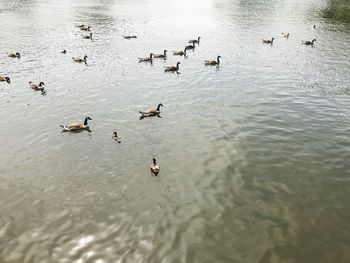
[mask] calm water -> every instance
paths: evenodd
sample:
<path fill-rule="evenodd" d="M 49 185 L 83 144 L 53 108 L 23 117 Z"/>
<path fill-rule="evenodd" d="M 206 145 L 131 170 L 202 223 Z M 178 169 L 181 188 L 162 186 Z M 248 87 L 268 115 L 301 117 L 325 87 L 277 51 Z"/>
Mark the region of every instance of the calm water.
<path fill-rule="evenodd" d="M 208 0 L 178 1 L 162 0 L 106 1 L 0 0 L 0 73 L 11 76 L 12 84 L 0 83 L 0 136 L 2 153 L 0 159 L 0 262 L 175 262 L 224 262 L 295 263 L 350 262 L 350 30 L 349 24 L 323 18 L 323 11 L 327 6 L 327 1 L 299 0 Z M 201 45 L 185 59 L 170 55 L 167 61 L 156 60 L 153 66 L 138 63 L 137 58 L 146 56 L 150 53 L 182 49 L 188 39 L 202 36 Z M 59 125 L 82 120 L 86 115 L 93 118 L 90 124 L 92 133 L 62 134 Z M 165 104 L 161 118 L 139 120 L 138 112 L 161 103 Z M 28 80 L 45 82 L 49 94 L 43 96 L 29 88 Z M 83 40 L 76 24 L 92 25 L 94 41 Z M 150 177 L 149 165 L 153 156 L 157 158 L 162 170 L 158 177 Z M 203 59 L 215 59 L 218 54 L 222 56 L 221 68 L 203 66 Z M 180 74 L 163 73 L 164 66 L 174 64 L 181 61 Z M 88 66 L 72 62 L 71 57 L 88 54 Z M 123 138 L 122 144 L 115 143 L 110 137 L 116 129 Z M 301 45 L 301 40 L 318 39 L 314 47 Z M 6 52 L 21 52 L 22 59 L 9 59 Z M 262 44 L 262 37 L 276 39 L 273 46 Z M 137 40 L 123 40 L 123 34 L 136 34 Z M 281 32 L 290 32 L 290 39 L 284 39 Z M 66 55 L 60 53 L 64 48 L 68 51 Z"/>

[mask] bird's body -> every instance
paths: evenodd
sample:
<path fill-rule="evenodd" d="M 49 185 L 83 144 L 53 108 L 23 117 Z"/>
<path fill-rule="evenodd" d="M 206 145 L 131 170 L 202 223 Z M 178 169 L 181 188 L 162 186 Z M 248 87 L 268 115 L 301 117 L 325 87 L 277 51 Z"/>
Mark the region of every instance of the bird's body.
<path fill-rule="evenodd" d="M 76 58 L 72 57 L 73 61 L 78 62 L 76 63 L 80 63 L 85 62 L 86 64 L 86 59 L 88 58 L 86 54 L 83 59 L 79 58 Z"/>
<path fill-rule="evenodd" d="M 163 54 L 154 54 L 154 58 L 159 58 L 166 59 L 167 54 L 166 56 L 167 50 L 164 50 Z"/>
<path fill-rule="evenodd" d="M 153 60 L 153 52 L 152 54 L 151 52 L 149 57 L 141 58 L 139 58 L 139 62 L 152 62 Z"/>
<path fill-rule="evenodd" d="M 289 38 L 290 34 L 291 33 L 282 33 L 282 36 L 286 38 Z"/>
<path fill-rule="evenodd" d="M 315 39 L 311 40 L 313 41 L 302 41 L 302 44 L 307 45 L 312 45 L 313 46 L 315 41 L 317 40 Z"/>
<path fill-rule="evenodd" d="M 160 168 L 160 167 L 157 163 L 155 158 L 153 158 L 152 161 L 152 163 L 150 167 L 151 173 L 156 176 L 159 174 Z"/>
<path fill-rule="evenodd" d="M 118 136 L 117 132 L 114 132 L 112 136 L 113 139 L 119 143 L 121 143 L 121 138 L 122 137 Z"/>
<path fill-rule="evenodd" d="M 208 65 L 213 65 L 211 66 L 218 65 L 220 64 L 220 60 L 221 56 L 217 56 L 217 60 L 213 60 L 211 61 L 205 60 L 205 64 Z"/>
<path fill-rule="evenodd" d="M 38 91 L 45 91 L 45 87 L 43 86 L 45 86 L 44 82 L 36 83 L 32 83 L 34 82 L 29 81 L 29 84 L 32 89 Z"/>
<path fill-rule="evenodd" d="M 272 39 L 263 39 L 263 43 L 269 44 L 273 44 L 274 38 L 273 36 Z"/>
<path fill-rule="evenodd" d="M 176 66 L 168 66 L 165 68 L 165 72 L 178 72 L 179 68 L 179 65 L 182 63 L 178 62 L 177 62 Z"/>
<path fill-rule="evenodd" d="M 83 39 L 91 39 L 92 41 L 92 33 L 91 33 L 88 35 L 83 36 Z"/>
<path fill-rule="evenodd" d="M 84 26 L 79 28 L 84 31 L 90 31 L 91 26 L 86 26 L 88 27 Z"/>
<path fill-rule="evenodd" d="M 194 44 L 199 44 L 200 42 L 201 37 L 199 37 L 196 39 L 189 40 L 189 43 Z"/>
<path fill-rule="evenodd" d="M 157 116 L 160 117 L 160 107 L 164 105 L 161 103 L 159 104 L 158 105 L 156 109 L 150 109 L 143 111 L 139 111 L 139 114 L 140 112 L 142 118 L 149 117 L 153 117 Z"/>
<path fill-rule="evenodd" d="M 4 82 L 5 80 L 9 85 L 11 82 L 11 81 L 9 77 L 5 76 L 0 76 L 0 82 Z"/>
<path fill-rule="evenodd" d="M 188 45 L 184 47 L 188 50 L 189 50 L 193 49 L 191 50 L 195 49 L 195 43 L 192 43 L 192 45 Z"/>
<path fill-rule="evenodd" d="M 63 131 L 72 131 L 72 132 L 76 131 L 89 130 L 88 121 L 89 120 L 93 120 L 89 117 L 86 117 L 84 121 L 84 123 L 73 123 L 65 125 L 60 125 L 63 129 Z"/>
<path fill-rule="evenodd" d="M 173 51 L 173 55 L 182 56 L 186 56 L 186 52 L 187 48 L 185 48 L 184 51 Z"/>
<path fill-rule="evenodd" d="M 123 35 L 124 39 L 135 39 L 138 37 L 135 35 Z"/>
<path fill-rule="evenodd" d="M 10 53 L 9 52 L 8 57 L 13 58 L 20 58 L 21 56 L 19 52 L 15 52 L 17 53 Z"/>

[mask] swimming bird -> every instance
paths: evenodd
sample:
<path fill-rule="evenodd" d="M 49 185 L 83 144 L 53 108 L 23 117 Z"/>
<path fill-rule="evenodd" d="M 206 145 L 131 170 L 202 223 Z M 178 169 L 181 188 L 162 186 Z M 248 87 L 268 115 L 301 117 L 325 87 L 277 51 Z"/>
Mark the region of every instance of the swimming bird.
<path fill-rule="evenodd" d="M 173 55 L 182 56 L 186 56 L 186 52 L 187 48 L 185 47 L 184 51 L 173 51 Z"/>
<path fill-rule="evenodd" d="M 168 66 L 165 68 L 165 72 L 178 72 L 179 68 L 179 64 L 182 64 L 179 62 L 177 62 L 176 66 Z"/>
<path fill-rule="evenodd" d="M 310 45 L 313 46 L 315 41 L 317 40 L 315 39 L 311 40 L 313 41 L 302 41 L 302 44 L 306 45 Z"/>
<path fill-rule="evenodd" d="M 77 26 L 75 27 L 82 28 L 87 26 L 84 24 L 80 24 L 82 25 L 75 25 Z"/>
<path fill-rule="evenodd" d="M 86 31 L 90 31 L 91 26 L 86 27 L 85 25 L 84 27 L 80 27 L 81 30 Z"/>
<path fill-rule="evenodd" d="M 43 86 L 45 86 L 44 82 L 41 82 L 37 84 L 32 82 L 33 81 L 29 81 L 29 84 L 32 89 L 36 91 L 40 91 L 43 93 L 41 94 L 46 93 L 45 87 Z"/>
<path fill-rule="evenodd" d="M 263 43 L 271 44 L 272 46 L 274 39 L 274 37 L 271 38 L 273 39 L 263 39 Z"/>
<path fill-rule="evenodd" d="M 156 176 L 157 176 L 160 170 L 160 167 L 157 163 L 155 158 L 153 158 L 152 161 L 152 163 L 150 167 L 151 173 Z"/>
<path fill-rule="evenodd" d="M 164 105 L 161 103 L 159 103 L 157 107 L 157 109 L 150 109 L 143 111 L 139 111 L 140 115 L 141 113 L 141 118 L 148 117 L 153 117 L 155 116 L 160 117 L 160 107 Z"/>
<path fill-rule="evenodd" d="M 135 35 L 126 35 L 128 36 L 123 35 L 124 38 L 127 39 L 135 39 L 138 37 Z"/>
<path fill-rule="evenodd" d="M 184 47 L 189 50 L 191 49 L 195 49 L 195 43 L 192 43 L 192 45 L 188 45 Z"/>
<path fill-rule="evenodd" d="M 72 57 L 72 58 L 75 62 L 80 63 L 85 62 L 86 64 L 86 59 L 89 57 L 86 55 L 85 54 L 84 59 L 78 58 L 76 58 Z"/>
<path fill-rule="evenodd" d="M 117 132 L 114 132 L 112 136 L 113 139 L 119 143 L 121 143 L 121 138 L 122 137 L 118 136 Z"/>
<path fill-rule="evenodd" d="M 139 62 L 152 62 L 153 60 L 153 52 L 152 54 L 151 52 L 149 57 L 142 58 L 138 58 L 139 60 Z"/>
<path fill-rule="evenodd" d="M 166 51 L 165 49 L 163 54 L 154 54 L 154 58 L 161 58 L 166 59 L 166 57 L 167 49 Z"/>
<path fill-rule="evenodd" d="M 221 55 L 217 56 L 217 60 L 216 61 L 214 60 L 211 61 L 205 60 L 205 64 L 208 65 L 214 65 L 212 66 L 217 65 L 221 64 L 220 63 L 220 60 L 221 56 L 219 56 Z"/>
<path fill-rule="evenodd" d="M 20 58 L 21 56 L 19 52 L 15 52 L 17 53 L 10 53 L 9 52 L 8 57 L 15 58 Z"/>
<path fill-rule="evenodd" d="M 9 85 L 11 82 L 10 78 L 6 76 L 0 76 L 0 82 L 6 81 Z"/>
<path fill-rule="evenodd" d="M 63 54 L 66 54 L 67 52 L 68 51 L 64 50 L 60 52 Z"/>
<path fill-rule="evenodd" d="M 286 38 L 289 38 L 290 33 L 282 33 L 282 36 Z"/>
<path fill-rule="evenodd" d="M 61 125 L 59 126 L 63 128 L 63 131 L 72 131 L 72 132 L 76 131 L 89 130 L 88 121 L 93 119 L 89 117 L 86 117 L 84 121 L 84 123 L 73 123 L 65 125 Z"/>
<path fill-rule="evenodd" d="M 195 39 L 189 40 L 189 43 L 194 44 L 199 44 L 200 42 L 201 37 L 198 37 L 198 39 Z"/>
<path fill-rule="evenodd" d="M 86 35 L 84 36 L 83 34 L 83 39 L 91 39 L 92 41 L 92 33 L 89 34 L 91 35 Z"/>

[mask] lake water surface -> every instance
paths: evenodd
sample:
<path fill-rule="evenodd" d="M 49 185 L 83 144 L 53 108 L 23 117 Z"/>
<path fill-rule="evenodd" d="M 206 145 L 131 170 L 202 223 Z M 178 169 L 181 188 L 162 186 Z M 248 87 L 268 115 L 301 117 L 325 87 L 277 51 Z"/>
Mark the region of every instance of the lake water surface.
<path fill-rule="evenodd" d="M 206 0 L 180 1 L 160 0 L 106 1 L 0 0 L 0 74 L 11 76 L 11 86 L 0 81 L 0 139 L 2 152 L 0 156 L 0 262 L 97 262 L 171 262 L 322 263 L 350 263 L 350 25 L 322 16 L 329 3 L 322 0 Z M 155 60 L 153 65 L 138 63 L 138 58 L 153 53 L 183 49 L 189 38 L 202 37 L 199 46 L 185 58 L 169 56 L 167 60 Z M 63 134 L 59 125 L 83 120 L 87 116 L 91 117 L 91 133 Z M 155 106 L 163 102 L 162 117 L 139 120 L 139 111 Z M 28 87 L 29 80 L 46 84 L 48 96 L 42 96 Z M 83 39 L 77 24 L 92 25 L 93 41 Z M 151 177 L 149 167 L 152 157 L 156 157 L 161 167 L 159 177 Z M 221 67 L 204 67 L 204 59 L 215 59 L 218 54 L 222 56 Z M 176 64 L 181 61 L 180 74 L 164 73 L 164 66 Z M 74 63 L 71 57 L 88 55 L 87 65 Z M 110 136 L 116 129 L 123 138 L 121 145 L 114 142 Z M 318 39 L 313 47 L 301 45 L 301 40 Z M 8 58 L 6 52 L 17 52 L 23 56 L 19 59 Z M 262 38 L 276 38 L 273 45 L 262 44 Z M 138 35 L 137 39 L 125 40 L 122 35 Z M 290 32 L 290 39 L 283 38 L 281 32 Z M 66 55 L 59 53 L 64 49 L 68 50 Z"/>

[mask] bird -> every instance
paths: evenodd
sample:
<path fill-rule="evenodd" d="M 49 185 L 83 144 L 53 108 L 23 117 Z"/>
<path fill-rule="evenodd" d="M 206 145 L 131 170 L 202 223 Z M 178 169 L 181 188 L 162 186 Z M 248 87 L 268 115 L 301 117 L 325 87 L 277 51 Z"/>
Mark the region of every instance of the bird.
<path fill-rule="evenodd" d="M 88 57 L 86 54 L 83 59 L 79 58 L 76 58 L 72 57 L 72 58 L 75 62 L 80 63 L 85 62 L 86 64 L 86 60 Z"/>
<path fill-rule="evenodd" d="M 160 167 L 157 163 L 155 158 L 153 158 L 152 161 L 152 163 L 150 167 L 151 173 L 156 176 L 159 174 L 160 168 Z"/>
<path fill-rule="evenodd" d="M 199 44 L 200 42 L 201 37 L 198 37 L 198 39 L 195 39 L 189 40 L 189 43 L 194 44 Z"/>
<path fill-rule="evenodd" d="M 282 36 L 286 38 L 289 38 L 290 33 L 282 33 Z"/>
<path fill-rule="evenodd" d="M 214 65 L 212 66 L 217 65 L 221 64 L 220 63 L 220 60 L 221 56 L 219 56 L 221 55 L 217 56 L 217 60 L 216 61 L 214 60 L 211 61 L 205 60 L 205 64 L 208 65 Z"/>
<path fill-rule="evenodd" d="M 15 52 L 17 53 L 10 53 L 9 52 L 8 57 L 15 58 L 20 58 L 21 56 L 19 52 Z"/>
<path fill-rule="evenodd" d="M 173 51 L 173 55 L 182 56 L 186 56 L 186 52 L 187 48 L 185 47 L 184 51 Z"/>
<path fill-rule="evenodd" d="M 86 31 L 90 31 L 91 26 L 86 27 L 85 25 L 84 27 L 80 27 L 81 30 Z"/>
<path fill-rule="evenodd" d="M 92 33 L 89 34 L 91 35 L 87 35 L 83 36 L 83 39 L 91 39 L 92 41 Z"/>
<path fill-rule="evenodd" d="M 66 54 L 67 52 L 68 51 L 64 50 L 60 52 L 63 54 Z"/>
<path fill-rule="evenodd" d="M 117 132 L 114 132 L 112 136 L 113 139 L 119 143 L 121 143 L 121 138 L 122 137 L 118 136 Z"/>
<path fill-rule="evenodd" d="M 182 63 L 178 62 L 177 62 L 176 66 L 168 66 L 165 68 L 165 72 L 178 72 L 179 68 L 179 65 Z"/>
<path fill-rule="evenodd" d="M 41 91 L 42 95 L 46 95 L 46 90 L 44 86 L 45 86 L 44 82 L 41 82 L 37 84 L 32 82 L 33 81 L 29 81 L 29 84 L 32 89 L 36 91 Z"/>
<path fill-rule="evenodd" d="M 138 58 L 139 60 L 139 62 L 151 62 L 152 64 L 153 58 L 153 52 L 152 54 L 151 52 L 149 57 L 142 58 Z"/>
<path fill-rule="evenodd" d="M 77 26 L 75 27 L 82 28 L 87 26 L 84 24 L 80 24 L 82 25 L 75 25 Z"/>
<path fill-rule="evenodd" d="M 65 125 L 60 125 L 60 127 L 62 127 L 64 132 L 69 131 L 73 132 L 76 131 L 89 130 L 88 121 L 93 119 L 89 117 L 86 117 L 84 121 L 84 123 L 73 123 Z"/>
<path fill-rule="evenodd" d="M 192 45 L 188 45 L 184 47 L 189 50 L 190 49 L 195 49 L 195 43 L 192 43 Z"/>
<path fill-rule="evenodd" d="M 302 41 L 302 44 L 306 45 L 310 45 L 313 46 L 315 41 L 317 40 L 315 39 L 311 40 L 313 41 Z"/>
<path fill-rule="evenodd" d="M 138 37 L 135 35 L 126 35 L 128 36 L 124 35 L 122 36 L 126 39 L 135 39 Z"/>
<path fill-rule="evenodd" d="M 263 43 L 272 44 L 273 44 L 274 38 L 273 36 L 272 39 L 263 39 Z"/>
<path fill-rule="evenodd" d="M 153 116 L 161 117 L 160 114 L 160 107 L 165 106 L 161 103 L 159 103 L 156 109 L 150 109 L 143 111 L 139 111 L 140 114 L 142 119 L 146 117 L 155 117 Z"/>
<path fill-rule="evenodd" d="M 0 76 L 0 82 L 6 81 L 9 85 L 11 82 L 10 78 L 6 76 Z"/>
<path fill-rule="evenodd" d="M 163 54 L 154 54 L 154 58 L 161 58 L 166 59 L 166 56 L 167 50 L 165 50 L 164 49 Z"/>

